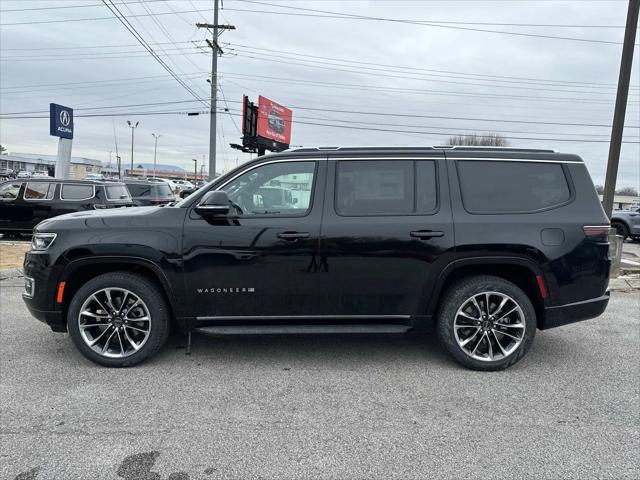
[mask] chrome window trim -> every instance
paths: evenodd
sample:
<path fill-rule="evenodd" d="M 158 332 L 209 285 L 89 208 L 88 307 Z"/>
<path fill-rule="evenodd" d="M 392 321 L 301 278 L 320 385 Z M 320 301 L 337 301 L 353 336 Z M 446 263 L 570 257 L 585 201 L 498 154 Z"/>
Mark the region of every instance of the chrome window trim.
<path fill-rule="evenodd" d="M 513 158 L 503 158 L 481 157 L 456 157 L 454 158 L 448 158 L 448 160 L 454 161 L 461 160 L 494 161 L 514 162 L 531 163 L 547 163 L 570 164 L 585 164 L 581 161 L 564 160 L 552 159 L 554 160 L 535 159 Z"/>
<path fill-rule="evenodd" d="M 56 182 L 51 181 L 47 183 L 49 186 L 54 185 L 54 190 L 52 196 L 49 198 L 27 198 L 26 195 L 29 183 L 35 184 L 42 183 L 46 183 L 44 182 L 27 182 L 29 181 L 25 182 L 25 187 L 23 193 L 23 199 L 26 201 L 50 201 L 54 200 L 55 196 L 55 190 Z"/>
<path fill-rule="evenodd" d="M 439 213 L 441 205 L 440 196 L 440 184 L 439 177 L 440 173 L 438 160 L 443 160 L 445 157 L 416 156 L 412 156 L 393 158 L 388 159 L 407 161 L 412 163 L 413 183 L 413 207 L 414 211 L 407 213 L 372 213 L 366 214 L 362 213 L 356 214 L 347 214 L 339 212 L 337 206 L 339 170 L 339 162 L 344 161 L 371 161 L 384 160 L 384 157 L 377 157 L 364 155 L 356 158 L 344 158 L 336 157 L 331 159 L 335 161 L 333 204 L 333 211 L 337 216 L 345 218 L 390 217 L 423 216 L 433 216 Z M 433 210 L 426 212 L 417 212 L 417 162 L 428 161 L 433 162 L 435 175 L 434 178 L 435 186 L 436 204 Z"/>
<path fill-rule="evenodd" d="M 445 156 L 427 156 L 413 155 L 410 153 L 404 156 L 387 156 L 363 155 L 352 157 L 344 157 L 336 155 L 332 155 L 329 159 L 333 160 L 404 160 L 411 159 L 418 160 L 441 159 L 445 159 Z M 469 160 L 484 161 L 526 162 L 543 163 L 556 163 L 579 164 L 583 164 L 585 163 L 580 161 L 562 160 L 527 159 L 521 158 L 504 158 L 482 157 L 456 157 L 454 158 L 446 158 L 447 161 Z"/>
<path fill-rule="evenodd" d="M 82 201 L 89 200 L 95 198 L 96 194 L 96 186 L 92 184 L 74 184 L 66 183 L 66 185 L 88 186 L 92 187 L 93 191 L 92 195 L 90 197 L 74 199 L 66 199 L 62 197 L 62 192 L 65 185 L 65 183 L 61 181 L 60 188 L 59 199 L 62 201 L 66 201 L 70 202 L 77 201 Z"/>

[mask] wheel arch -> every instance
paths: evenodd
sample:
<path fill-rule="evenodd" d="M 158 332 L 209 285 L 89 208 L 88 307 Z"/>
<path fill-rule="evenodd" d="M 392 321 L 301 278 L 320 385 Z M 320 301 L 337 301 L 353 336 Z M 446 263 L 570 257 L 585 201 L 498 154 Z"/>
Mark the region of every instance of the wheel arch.
<path fill-rule="evenodd" d="M 445 293 L 455 282 L 473 275 L 492 275 L 511 282 L 523 290 L 530 299 L 535 309 L 538 322 L 543 318 L 546 301 L 542 297 L 537 279 L 538 275 L 544 280 L 544 275 L 541 268 L 534 262 L 528 259 L 519 257 L 501 257 L 473 257 L 457 260 L 447 265 L 439 275 L 434 291 L 427 307 L 426 315 L 430 317 L 435 318 Z"/>
<path fill-rule="evenodd" d="M 136 273 L 159 285 L 161 292 L 164 296 L 170 311 L 170 317 L 172 322 L 176 320 L 174 294 L 172 287 L 161 268 L 154 262 L 144 258 L 120 256 L 93 256 L 89 258 L 78 258 L 68 263 L 61 275 L 59 281 L 65 283 L 64 293 L 62 305 L 62 316 L 66 318 L 70 303 L 77 290 L 89 280 L 103 274 L 120 271 Z"/>

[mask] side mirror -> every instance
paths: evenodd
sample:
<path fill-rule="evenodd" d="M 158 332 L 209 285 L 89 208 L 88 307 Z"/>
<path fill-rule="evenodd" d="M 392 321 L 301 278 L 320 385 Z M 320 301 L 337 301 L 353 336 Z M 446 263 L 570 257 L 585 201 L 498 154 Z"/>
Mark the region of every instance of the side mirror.
<path fill-rule="evenodd" d="M 199 204 L 195 206 L 195 211 L 202 216 L 225 215 L 229 213 L 229 201 L 227 193 L 221 190 L 215 190 L 207 193 L 202 199 Z"/>

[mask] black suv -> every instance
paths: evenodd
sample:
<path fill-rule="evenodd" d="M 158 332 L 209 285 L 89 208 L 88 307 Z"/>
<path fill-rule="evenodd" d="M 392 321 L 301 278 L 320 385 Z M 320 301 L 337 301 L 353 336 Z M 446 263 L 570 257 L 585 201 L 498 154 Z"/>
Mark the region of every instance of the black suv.
<path fill-rule="evenodd" d="M 168 204 L 175 201 L 176 197 L 171 190 L 170 186 L 166 183 L 157 181 L 135 180 L 125 179 L 124 181 L 136 206 L 159 206 Z"/>
<path fill-rule="evenodd" d="M 226 334 L 255 333 L 345 332 L 392 333 L 428 330 L 434 326 L 446 349 L 462 364 L 478 370 L 504 369 L 522 358 L 531 345 L 537 328 L 546 329 L 599 316 L 607 306 L 609 269 L 608 222 L 583 161 L 578 156 L 546 150 L 426 147 L 422 148 L 305 148 L 257 158 L 208 184 L 174 206 L 77 213 L 39 223 L 24 264 L 25 282 L 24 299 L 32 314 L 56 331 L 69 331 L 75 345 L 87 358 L 107 366 L 130 366 L 157 352 L 166 340 L 172 324 L 190 334 L 194 330 Z M 270 195 L 260 194 L 270 187 L 283 188 L 292 193 L 272 204 Z"/>
<path fill-rule="evenodd" d="M 132 201 L 125 186 L 121 183 L 92 181 L 88 180 L 64 180 L 47 177 L 17 179 L 0 183 L 0 233 L 5 235 L 30 234 L 35 226 L 41 221 L 56 216 L 76 211 L 132 206 Z"/>

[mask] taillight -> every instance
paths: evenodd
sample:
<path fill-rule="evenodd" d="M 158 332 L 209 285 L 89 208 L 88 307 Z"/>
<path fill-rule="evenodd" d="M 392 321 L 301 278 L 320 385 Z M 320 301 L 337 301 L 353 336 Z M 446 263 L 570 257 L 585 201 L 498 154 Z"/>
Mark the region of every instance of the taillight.
<path fill-rule="evenodd" d="M 584 226 L 583 230 L 587 239 L 596 242 L 607 242 L 609 234 L 610 228 L 609 224 L 604 226 Z"/>

